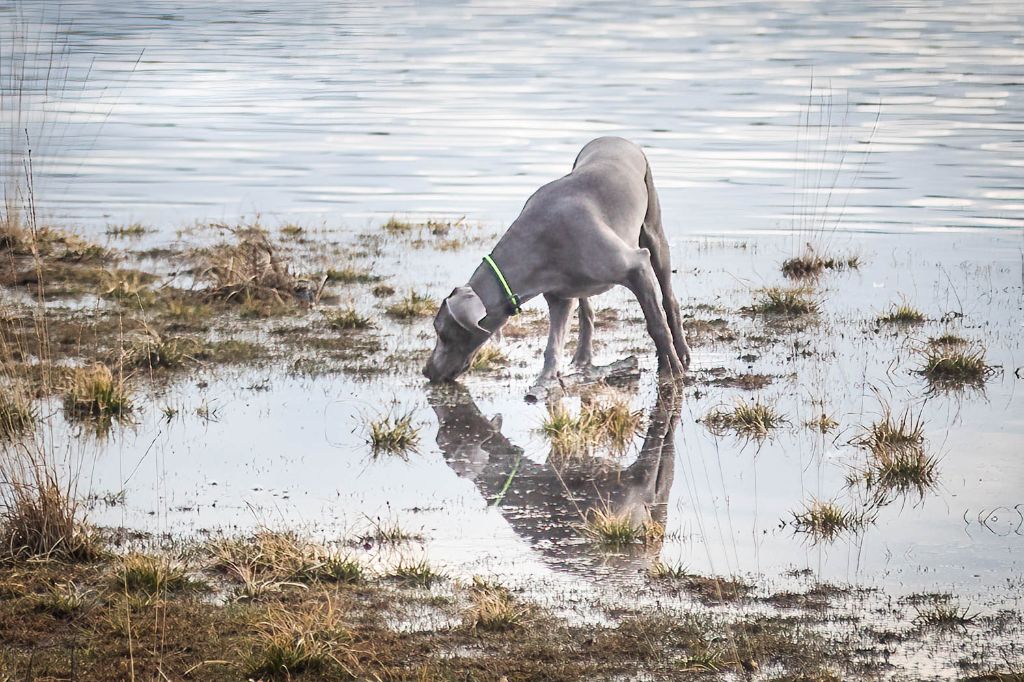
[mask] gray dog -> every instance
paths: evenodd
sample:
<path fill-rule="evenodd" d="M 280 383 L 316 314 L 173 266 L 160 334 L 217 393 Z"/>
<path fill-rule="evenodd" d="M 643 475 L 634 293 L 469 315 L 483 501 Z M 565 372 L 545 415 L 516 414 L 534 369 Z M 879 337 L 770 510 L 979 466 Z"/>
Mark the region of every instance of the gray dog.
<path fill-rule="evenodd" d="M 587 299 L 621 284 L 631 290 L 641 305 L 649 334 L 655 343 L 660 378 L 678 378 L 689 364 L 690 352 L 680 325 L 679 307 L 672 291 L 669 249 L 663 230 L 658 199 L 647 160 L 640 147 L 619 137 L 602 137 L 589 142 L 578 155 L 571 173 L 538 189 L 483 263 L 475 271 L 466 286 L 458 287 L 443 301 L 433 323 L 438 339 L 423 373 L 431 382 L 452 381 L 467 370 L 478 349 L 528 300 L 542 293 L 549 307 L 550 331 L 538 385 L 546 384 L 558 376 L 565 336 L 574 299 L 579 299 L 579 342 L 572 363 L 585 368 L 592 360 L 593 313 Z"/>

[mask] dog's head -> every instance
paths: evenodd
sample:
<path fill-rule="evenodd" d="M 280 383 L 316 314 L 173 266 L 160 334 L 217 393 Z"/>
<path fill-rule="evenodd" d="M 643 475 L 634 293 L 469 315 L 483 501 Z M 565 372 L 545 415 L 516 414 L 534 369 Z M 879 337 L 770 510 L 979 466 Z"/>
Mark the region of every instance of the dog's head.
<path fill-rule="evenodd" d="M 468 369 L 475 354 L 492 334 L 479 324 L 487 316 L 486 308 L 481 300 L 471 287 L 463 286 L 455 289 L 442 303 L 434 321 L 434 327 L 437 337 L 435 346 L 422 373 L 432 382 L 453 381 Z"/>

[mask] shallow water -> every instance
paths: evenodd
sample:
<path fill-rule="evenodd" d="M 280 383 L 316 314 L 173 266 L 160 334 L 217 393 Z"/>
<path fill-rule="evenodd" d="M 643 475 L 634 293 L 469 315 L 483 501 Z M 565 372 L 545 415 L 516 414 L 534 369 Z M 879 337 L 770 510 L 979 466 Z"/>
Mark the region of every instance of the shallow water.
<path fill-rule="evenodd" d="M 107 223 L 147 222 L 164 242 L 184 223 L 252 216 L 329 226 L 341 238 L 392 214 L 464 216 L 497 232 L 538 185 L 567 171 L 580 145 L 598 134 L 624 135 L 645 144 L 661 194 L 683 305 L 720 307 L 741 340 L 697 346 L 694 368 L 762 372 L 776 377 L 759 395 L 776 402 L 791 424 L 761 444 L 714 436 L 697 419 L 744 394 L 736 388 L 688 387 L 673 429 L 642 431 L 626 458 L 609 463 L 598 478 L 555 475 L 539 427 L 545 409 L 521 400 L 538 367 L 542 339 L 509 340 L 510 372 L 468 377 L 459 409 L 446 413 L 418 375 L 421 354 L 432 343 L 429 322 L 386 328 L 387 352 L 410 360 L 396 376 L 296 378 L 278 369 L 224 370 L 153 392 L 135 427 L 115 430 L 110 442 L 77 445 L 88 491 L 125 494 L 125 503 L 93 510 L 97 521 L 155 532 L 183 533 L 299 525 L 333 538 L 363 533 L 376 519 L 393 520 L 425 538 L 402 551 L 422 552 L 461 575 L 480 573 L 557 585 L 629 584 L 658 558 L 703 573 L 779 576 L 787 569 L 811 567 L 822 579 L 847 580 L 903 592 L 947 588 L 994 605 L 1019 599 L 1024 520 L 1021 381 L 1023 192 L 1021 188 L 1024 58 L 1021 5 L 1006 3 L 764 3 L 624 6 L 620 3 L 542 4 L 246 4 L 244 9 L 203 4 L 67 2 L 45 8 L 0 3 L 7 60 L 18 45 L 45 57 L 56 34 L 60 64 L 48 93 L 34 76 L 23 80 L 42 215 L 100 234 Z M 864 533 L 817 545 L 792 532 L 791 513 L 813 497 L 859 503 L 844 481 L 865 455 L 847 442 L 886 405 L 922 411 L 929 451 L 940 458 L 938 488 L 892 501 Z M 862 256 L 863 268 L 825 279 L 822 321 L 762 347 L 747 338 L 775 331 L 739 313 L 754 287 L 779 282 L 778 265 L 806 241 Z M 915 370 L 917 345 L 948 329 L 982 342 L 998 371 L 982 392 L 931 395 Z M 581 542 L 576 525 L 589 506 L 609 500 L 644 501 L 663 514 L 669 536 L 650 552 L 607 555 Z M 376 262 L 400 287 L 417 286 L 441 296 L 470 273 L 479 254 L 396 250 Z M 408 459 L 371 456 L 361 425 L 391 400 L 415 411 L 422 444 Z M 610 293 L 595 304 L 620 309 L 620 323 L 598 332 L 601 362 L 636 352 L 650 370 L 649 343 L 626 296 Z M 873 317 L 904 295 L 932 321 L 907 333 L 876 327 Z M 666 418 L 647 371 L 632 400 L 651 422 Z M 842 427 L 824 439 L 801 426 L 821 399 Z M 179 408 L 180 416 L 165 421 L 162 405 Z"/>
<path fill-rule="evenodd" d="M 1024 66 L 1021 4 L 1012 0 L 943 2 L 616 3 L 247 3 L 242 7 L 195 2 L 110 3 L 67 0 L 56 4 L 0 3 L 5 123 L 24 113 L 14 138 L 20 149 L 25 126 L 32 137 L 39 203 L 45 216 L 97 230 L 105 224 L 143 221 L 167 233 L 192 220 L 229 220 L 259 212 L 267 218 L 362 226 L 368 218 L 436 213 L 507 223 L 537 186 L 567 171 L 578 149 L 593 136 L 624 135 L 647 147 L 672 232 L 682 234 L 817 226 L 906 232 L 924 229 L 1024 226 L 1024 196 L 1020 188 Z"/>

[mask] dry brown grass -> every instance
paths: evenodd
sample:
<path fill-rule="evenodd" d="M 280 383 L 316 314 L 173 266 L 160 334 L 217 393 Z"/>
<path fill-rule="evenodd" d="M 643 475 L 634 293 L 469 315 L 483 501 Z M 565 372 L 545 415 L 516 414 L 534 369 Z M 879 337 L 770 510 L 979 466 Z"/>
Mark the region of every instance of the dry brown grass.
<path fill-rule="evenodd" d="M 560 402 L 548 403 L 546 416 L 541 428 L 551 444 L 554 452 L 559 455 L 587 455 L 599 448 L 606 448 L 614 454 L 621 454 L 626 450 L 641 427 L 643 420 L 642 411 L 632 409 L 628 395 L 613 389 L 605 389 L 592 392 L 582 397 L 582 403 L 578 414 L 574 415 Z"/>

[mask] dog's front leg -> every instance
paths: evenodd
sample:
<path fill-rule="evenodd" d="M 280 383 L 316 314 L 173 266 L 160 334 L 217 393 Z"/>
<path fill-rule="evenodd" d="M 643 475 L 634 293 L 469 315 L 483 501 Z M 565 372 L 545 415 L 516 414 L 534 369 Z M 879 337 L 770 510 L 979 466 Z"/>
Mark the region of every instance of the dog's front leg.
<path fill-rule="evenodd" d="M 557 377 L 561 368 L 561 360 L 573 299 L 543 294 L 549 308 L 549 333 L 547 345 L 544 354 L 544 363 L 542 371 L 537 381 L 537 385 L 543 385 Z"/>

